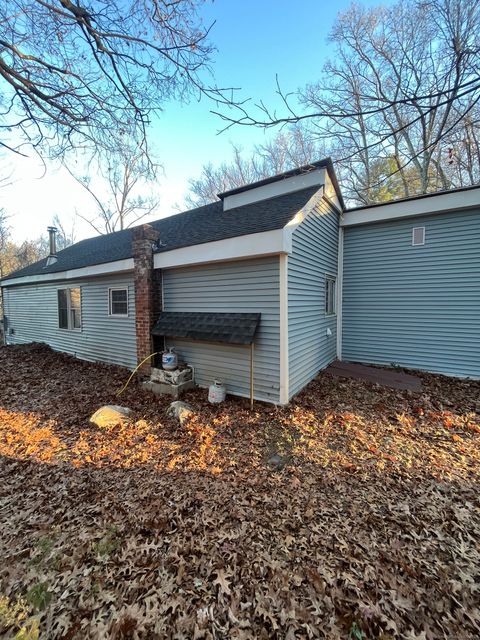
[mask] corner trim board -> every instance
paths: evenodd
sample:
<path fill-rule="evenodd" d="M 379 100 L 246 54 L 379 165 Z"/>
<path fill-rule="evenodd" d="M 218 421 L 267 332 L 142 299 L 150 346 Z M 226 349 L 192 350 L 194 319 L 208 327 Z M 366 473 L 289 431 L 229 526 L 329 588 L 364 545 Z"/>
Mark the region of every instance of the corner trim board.
<path fill-rule="evenodd" d="M 288 352 L 289 348 L 288 337 L 288 256 L 282 253 L 279 257 L 279 285 L 280 289 L 279 293 L 280 303 L 280 387 L 279 400 L 281 405 L 288 404 L 289 398 L 289 359 Z"/>
<path fill-rule="evenodd" d="M 337 280 L 337 293 L 336 291 L 337 298 L 336 302 L 337 318 L 337 346 L 336 344 L 337 359 L 341 361 L 342 359 L 342 335 L 343 317 L 342 319 L 343 311 L 343 269 L 344 229 L 340 225 L 338 235 L 338 264 L 337 269 L 338 273 Z"/>
<path fill-rule="evenodd" d="M 314 210 L 316 205 L 325 197 L 325 186 L 321 184 L 319 188 L 308 201 L 287 224 L 283 229 L 283 238 L 284 252 L 290 254 L 293 252 L 293 233 Z"/>

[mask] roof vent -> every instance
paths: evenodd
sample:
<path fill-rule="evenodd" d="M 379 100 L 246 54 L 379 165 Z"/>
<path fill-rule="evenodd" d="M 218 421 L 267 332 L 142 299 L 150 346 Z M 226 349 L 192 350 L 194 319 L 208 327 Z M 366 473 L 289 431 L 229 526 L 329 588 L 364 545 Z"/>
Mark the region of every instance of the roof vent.
<path fill-rule="evenodd" d="M 412 230 L 412 246 L 421 246 L 425 244 L 425 227 L 414 227 Z"/>

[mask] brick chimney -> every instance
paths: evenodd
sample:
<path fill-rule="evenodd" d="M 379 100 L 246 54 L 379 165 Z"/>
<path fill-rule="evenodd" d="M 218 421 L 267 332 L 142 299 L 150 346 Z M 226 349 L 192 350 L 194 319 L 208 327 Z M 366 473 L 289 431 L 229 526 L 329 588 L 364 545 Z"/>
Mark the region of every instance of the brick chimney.
<path fill-rule="evenodd" d="M 154 307 L 159 305 L 160 296 L 156 290 L 159 280 L 153 269 L 154 242 L 158 241 L 160 233 L 147 223 L 133 228 L 132 247 L 132 252 L 134 260 L 134 275 L 135 297 L 137 357 L 137 364 L 153 353 L 153 347 L 151 331 L 155 319 L 154 315 L 161 310 Z M 140 368 L 139 372 L 149 376 L 152 362 L 148 361 Z"/>

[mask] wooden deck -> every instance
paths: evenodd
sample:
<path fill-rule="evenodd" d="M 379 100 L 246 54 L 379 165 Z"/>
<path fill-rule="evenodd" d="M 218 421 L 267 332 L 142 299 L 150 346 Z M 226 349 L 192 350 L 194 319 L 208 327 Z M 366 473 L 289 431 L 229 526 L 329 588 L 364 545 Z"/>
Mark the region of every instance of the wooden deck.
<path fill-rule="evenodd" d="M 418 392 L 422 392 L 422 384 L 420 378 L 392 369 L 384 369 L 366 366 L 361 364 L 335 361 L 327 367 L 325 371 L 330 374 L 336 377 L 342 377 L 362 379 L 385 386 L 401 390 L 408 390 Z"/>

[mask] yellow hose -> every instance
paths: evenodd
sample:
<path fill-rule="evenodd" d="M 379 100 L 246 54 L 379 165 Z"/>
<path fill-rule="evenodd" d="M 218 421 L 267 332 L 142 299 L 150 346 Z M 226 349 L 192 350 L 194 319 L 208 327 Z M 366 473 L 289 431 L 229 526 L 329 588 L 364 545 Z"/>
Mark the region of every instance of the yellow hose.
<path fill-rule="evenodd" d="M 128 386 L 131 380 L 141 366 L 148 360 L 154 356 L 162 352 L 154 352 L 141 361 L 133 371 L 129 377 L 127 381 L 120 391 L 117 394 L 117 396 L 120 396 L 125 390 Z"/>

